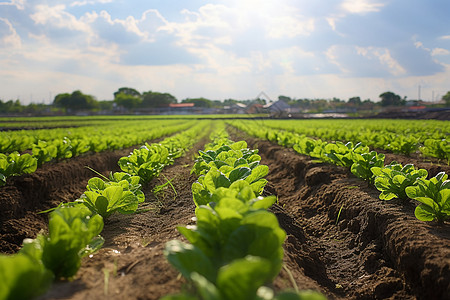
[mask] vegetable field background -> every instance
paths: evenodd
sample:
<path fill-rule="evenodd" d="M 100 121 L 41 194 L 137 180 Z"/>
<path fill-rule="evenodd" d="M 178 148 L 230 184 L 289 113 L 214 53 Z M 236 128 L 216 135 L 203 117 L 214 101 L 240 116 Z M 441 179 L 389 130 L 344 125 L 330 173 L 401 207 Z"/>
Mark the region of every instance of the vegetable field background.
<path fill-rule="evenodd" d="M 23 240 L 47 232 L 49 214 L 40 212 L 56 207 L 62 202 L 73 202 L 85 192 L 88 180 L 99 175 L 95 171 L 107 177 L 112 172 L 121 172 L 118 161 L 145 143 L 160 143 L 174 134 L 200 128 L 190 139 L 192 145 L 160 171 L 160 175 L 142 184 L 145 200 L 136 214 L 113 214 L 106 219 L 101 234 L 105 241 L 101 249 L 83 258 L 80 268 L 72 280 L 56 280 L 40 299 L 156 299 L 190 289 L 189 284 L 167 260 L 163 252 L 167 242 L 175 239 L 186 240 L 176 229 L 178 225 L 195 225 L 193 219 L 195 211 L 191 187 L 199 177 L 191 173 L 197 154 L 210 142 L 209 135 L 214 129 L 223 126 L 232 141 L 246 141 L 250 149 L 258 149 L 262 164 L 270 167 L 263 196 L 275 195 L 278 200 L 270 209 L 287 235 L 283 246 L 284 252 L 282 269 L 270 286 L 275 291 L 290 289 L 319 291 L 329 299 L 448 299 L 450 292 L 450 233 L 448 220 L 426 222 L 416 219 L 415 210 L 419 202 L 409 199 L 381 200 L 379 189 L 355 175 L 340 156 L 340 164 L 330 163 L 339 159 L 329 153 L 313 151 L 308 155 L 300 154 L 297 137 L 290 134 L 319 138 L 330 143 L 338 141 L 357 143 L 358 136 L 374 143 L 369 148 L 385 156 L 384 166 L 394 161 L 404 165 L 413 164 L 416 169 L 426 169 L 429 179 L 443 172 L 449 175 L 448 122 L 420 122 L 405 125 L 410 131 L 385 127 L 371 137 L 369 131 L 352 133 L 349 128 L 345 128 L 346 136 L 329 120 L 331 127 L 305 120 L 300 123 L 293 121 L 238 120 L 212 121 L 183 119 L 173 120 L 132 120 L 117 127 L 126 131 L 128 124 L 132 130 L 108 141 L 101 151 L 88 150 L 66 158 L 53 158 L 46 161 L 33 172 L 8 176 L 0 190 L 0 253 L 10 255 L 20 250 Z M 55 140 L 67 137 L 71 141 L 89 137 L 93 125 L 99 129 L 114 126 L 115 120 L 93 119 L 74 130 L 78 120 L 36 123 L 45 124 L 43 131 L 59 127 Z M 15 131 L 4 131 L 3 142 L 7 133 L 11 141 L 16 131 L 22 136 L 29 136 L 30 132 L 15 130 L 21 128 L 38 128 L 29 123 L 9 124 Z M 32 154 L 32 143 L 37 145 L 37 141 L 30 138 L 29 145 L 23 144 L 17 151 L 23 154 Z M 137 137 L 137 128 L 144 128 L 143 132 L 158 128 L 155 133 Z M 133 138 L 134 143 L 113 144 L 121 140 L 128 140 Z M 108 139 L 107 131 L 101 131 L 103 138 Z M 14 151 L 2 151 L 6 156 Z"/>

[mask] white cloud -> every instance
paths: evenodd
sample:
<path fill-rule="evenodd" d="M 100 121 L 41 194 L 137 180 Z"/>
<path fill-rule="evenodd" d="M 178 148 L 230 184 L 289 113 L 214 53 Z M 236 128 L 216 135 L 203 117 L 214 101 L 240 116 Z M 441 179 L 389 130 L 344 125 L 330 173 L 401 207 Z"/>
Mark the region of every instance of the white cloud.
<path fill-rule="evenodd" d="M 374 47 L 367 47 L 339 45 L 334 45 L 325 52 L 330 62 L 339 67 L 345 76 L 360 77 L 379 77 L 400 76 L 406 74 L 406 70 L 402 67 L 400 63 L 393 58 L 388 48 Z"/>
<path fill-rule="evenodd" d="M 16 8 L 20 10 L 24 10 L 25 6 L 25 0 L 12 0 L 9 2 L 0 2 L 0 6 L 16 6 Z"/>
<path fill-rule="evenodd" d="M 450 55 L 450 51 L 448 49 L 438 48 L 434 48 L 432 51 L 431 55 L 433 56 L 442 55 Z"/>
<path fill-rule="evenodd" d="M 362 14 L 372 12 L 378 12 L 385 4 L 368 0 L 346 0 L 341 4 L 341 8 L 345 11 L 350 12 L 348 13 Z"/>
<path fill-rule="evenodd" d="M 95 1 L 89 0 L 86 0 L 82 1 L 75 1 L 69 5 L 72 7 L 77 6 L 81 6 L 97 4 L 98 3 L 102 4 L 109 3 L 113 2 L 113 0 L 93 0 Z"/>
<path fill-rule="evenodd" d="M 48 25 L 53 27 L 62 28 L 89 33 L 90 29 L 87 24 L 77 19 L 77 18 L 64 10 L 66 9 L 65 5 L 47 6 L 49 5 L 37 5 L 35 8 L 36 12 L 30 15 L 31 19 L 35 22 L 36 25 Z"/>
<path fill-rule="evenodd" d="M 16 49 L 21 48 L 22 44 L 21 38 L 20 37 L 17 33 L 15 29 L 9 20 L 4 18 L 0 17 L 0 46 L 1 48 L 6 47 L 11 47 L 12 49 Z M 4 24 L 3 26 L 1 23 L 2 21 Z M 4 32 L 4 34 L 1 33 Z"/>

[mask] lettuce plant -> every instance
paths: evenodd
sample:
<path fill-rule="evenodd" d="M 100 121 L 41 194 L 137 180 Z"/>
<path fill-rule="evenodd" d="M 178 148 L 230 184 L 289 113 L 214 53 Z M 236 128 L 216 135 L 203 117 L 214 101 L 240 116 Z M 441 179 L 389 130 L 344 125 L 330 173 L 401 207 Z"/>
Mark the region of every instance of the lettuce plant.
<path fill-rule="evenodd" d="M 132 175 L 140 176 L 142 183 L 147 183 L 159 175 L 164 166 L 174 161 L 169 158 L 169 152 L 167 148 L 159 144 L 147 144 L 138 149 L 134 149 L 132 153 L 126 157 L 120 158 L 118 162 L 119 166 L 123 171 Z"/>
<path fill-rule="evenodd" d="M 437 221 L 441 224 L 450 217 L 450 180 L 447 181 L 448 175 L 442 172 L 429 180 L 422 178 L 417 179 L 418 186 L 411 186 L 406 188 L 406 192 L 407 196 L 422 203 L 415 208 L 415 215 L 417 219 L 424 221 Z"/>
<path fill-rule="evenodd" d="M 5 185 L 7 177 L 15 176 L 32 173 L 37 169 L 37 160 L 27 153 L 22 155 L 17 152 L 14 152 L 8 155 L 0 153 L 0 186 Z"/>
<path fill-rule="evenodd" d="M 84 193 L 76 202 L 83 204 L 93 212 L 105 218 L 107 218 L 114 213 L 117 212 L 124 214 L 130 214 L 136 212 L 140 200 L 128 187 L 124 188 L 120 185 L 109 184 L 103 189 L 98 189 L 92 188 L 92 190 L 85 191 Z M 120 184 L 127 185 L 127 181 L 122 181 Z"/>
<path fill-rule="evenodd" d="M 425 157 L 426 156 L 431 157 L 435 157 L 441 159 L 445 159 L 449 164 L 450 160 L 450 142 L 446 139 L 426 139 L 424 142 L 424 146 L 419 148 L 419 149 Z"/>
<path fill-rule="evenodd" d="M 227 188 L 233 183 L 240 180 L 243 180 L 248 183 L 253 192 L 259 195 L 262 193 L 264 187 L 267 183 L 267 179 L 262 178 L 268 174 L 268 167 L 264 165 L 258 165 L 253 169 L 246 167 L 241 167 L 231 168 L 231 172 L 229 169 L 227 164 L 221 167 L 222 170 L 227 169 L 228 174 L 222 172 L 215 167 L 212 167 L 207 174 L 199 177 L 197 182 L 194 182 L 192 186 L 193 198 L 194 201 L 197 206 L 208 204 L 212 199 L 213 194 L 218 188 L 223 187 Z"/>
<path fill-rule="evenodd" d="M 411 163 L 404 166 L 396 162 L 392 162 L 392 163 L 383 167 L 375 167 L 371 168 L 372 173 L 376 176 L 374 183 L 375 187 L 381 192 L 379 198 L 383 200 L 390 200 L 396 198 L 404 200 L 408 199 L 405 189 L 410 186 L 414 186 L 419 178 L 424 179 L 428 176 L 427 170 L 423 169 L 417 170 Z"/>
<path fill-rule="evenodd" d="M 191 244 L 174 241 L 167 244 L 165 254 L 170 262 L 187 278 L 193 280 L 201 292 L 214 291 L 214 298 L 205 297 L 205 299 L 253 299 L 256 295 L 258 288 L 265 283 L 271 281 L 281 269 L 283 253 L 282 247 L 286 234 L 279 226 L 275 215 L 265 210 L 276 201 L 276 197 L 257 198 L 249 184 L 243 180 L 239 180 L 231 185 L 230 188 L 218 188 L 213 194 L 212 206 L 199 206 L 196 210 L 196 226 L 178 227 L 179 231 L 184 235 Z"/>
<path fill-rule="evenodd" d="M 26 239 L 21 250 L 17 254 L 9 255 L 0 255 L 0 299 L 32 299 L 44 293 L 50 286 L 54 278 L 53 274 L 50 270 L 46 269 L 42 261 L 42 247 L 36 240 Z"/>
<path fill-rule="evenodd" d="M 328 160 L 337 165 L 347 167 L 351 167 L 354 162 L 353 159 L 355 153 L 361 154 L 369 152 L 369 148 L 367 146 L 363 146 L 362 143 L 357 143 L 355 146 L 351 141 L 345 144 L 341 142 L 337 141 L 336 143 L 331 143 L 327 144 L 324 148 L 325 156 Z"/>
<path fill-rule="evenodd" d="M 45 141 L 39 140 L 37 144 L 33 144 L 32 148 L 32 152 L 33 156 L 37 159 L 37 163 L 38 167 L 40 167 L 46 162 L 50 161 L 56 157 L 57 150 L 55 145 L 52 144 Z"/>
<path fill-rule="evenodd" d="M 49 232 L 48 235 L 39 235 L 36 239 L 39 243 L 42 250 L 42 261 L 45 267 L 53 272 L 55 278 L 70 278 L 76 274 L 81 264 L 81 258 L 99 249 L 103 244 L 104 240 L 99 235 L 103 228 L 103 218 L 99 215 L 93 215 L 89 209 L 80 206 L 74 207 L 62 207 L 58 208 L 50 214 L 49 224 L 48 228 Z"/>
<path fill-rule="evenodd" d="M 367 181 L 371 184 L 375 183 L 374 182 L 375 176 L 372 172 L 372 167 L 378 167 L 380 168 L 384 166 L 385 155 L 374 151 L 360 154 L 358 153 L 353 153 L 353 160 L 354 162 L 351 167 L 351 172 L 358 177 L 363 179 Z"/>

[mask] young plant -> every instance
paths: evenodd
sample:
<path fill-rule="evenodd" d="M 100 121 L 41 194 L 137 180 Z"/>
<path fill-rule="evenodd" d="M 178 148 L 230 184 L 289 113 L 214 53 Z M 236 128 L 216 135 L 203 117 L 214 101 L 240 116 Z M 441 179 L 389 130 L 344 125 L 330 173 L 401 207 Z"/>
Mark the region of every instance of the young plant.
<path fill-rule="evenodd" d="M 393 161 L 392 163 L 381 168 L 379 167 L 375 167 L 371 168 L 372 173 L 376 176 L 374 183 L 375 187 L 382 193 L 378 196 L 382 200 L 390 200 L 396 198 L 404 200 L 408 199 L 405 189 L 410 186 L 415 186 L 418 179 L 426 179 L 428 172 L 424 169 L 417 170 L 411 163 L 404 166 Z"/>
<path fill-rule="evenodd" d="M 336 143 L 330 143 L 326 145 L 324 149 L 325 155 L 331 162 L 339 166 L 351 167 L 354 162 L 353 159 L 355 153 L 361 154 L 369 152 L 369 148 L 367 146 L 363 146 L 362 143 L 357 143 L 355 146 L 351 141 L 345 144 L 341 142 L 337 141 Z"/>
<path fill-rule="evenodd" d="M 418 186 L 411 186 L 406 188 L 406 192 L 407 196 L 422 203 L 414 209 L 416 218 L 422 221 L 436 221 L 441 224 L 450 217 L 450 180 L 447 181 L 448 175 L 442 172 L 429 180 L 422 178 L 417 179 Z"/>
<path fill-rule="evenodd" d="M 373 174 L 371 169 L 374 167 L 380 167 L 380 168 L 384 166 L 384 162 L 385 156 L 384 154 L 380 154 L 372 150 L 371 152 L 359 154 L 360 153 L 353 153 L 353 160 L 354 162 L 351 167 L 351 172 L 358 177 L 363 179 L 367 181 L 371 184 L 374 184 L 375 175 Z"/>
<path fill-rule="evenodd" d="M 42 249 L 42 261 L 45 267 L 53 272 L 55 278 L 70 278 L 76 274 L 81 264 L 81 258 L 94 252 L 102 246 L 104 241 L 99 235 L 103 228 L 103 218 L 99 215 L 93 215 L 90 210 L 82 206 L 74 207 L 62 207 L 58 208 L 50 214 L 49 225 L 48 227 L 49 235 L 39 235 L 36 239 Z"/>
<path fill-rule="evenodd" d="M 424 146 L 419 149 L 422 153 L 424 156 L 433 157 L 446 160 L 448 164 L 449 162 L 450 164 L 450 142 L 446 139 L 428 139 L 424 141 Z"/>
<path fill-rule="evenodd" d="M 47 143 L 46 141 L 39 140 L 37 144 L 33 144 L 32 148 L 32 152 L 33 156 L 37 159 L 37 163 L 38 167 L 40 167 L 46 162 L 50 161 L 56 157 L 57 151 L 56 146 L 51 143 Z"/>
<path fill-rule="evenodd" d="M 116 212 L 127 214 L 135 213 L 138 208 L 140 201 L 139 197 L 134 194 L 129 188 L 129 185 L 127 181 L 121 181 L 118 185 L 114 184 L 107 184 L 97 177 L 90 180 L 90 185 L 88 185 L 88 189 L 76 202 L 83 204 L 93 212 L 101 216 L 106 219 L 111 215 Z M 95 183 L 91 182 L 95 180 Z"/>
<path fill-rule="evenodd" d="M 14 152 L 8 155 L 0 153 L 0 186 L 5 185 L 7 177 L 15 176 L 32 173 L 37 170 L 37 160 L 27 153 L 21 155 L 17 152 Z"/>
<path fill-rule="evenodd" d="M 123 171 L 132 175 L 140 176 L 142 183 L 147 183 L 159 175 L 164 166 L 174 161 L 169 158 L 169 152 L 167 148 L 159 144 L 146 144 L 146 145 L 134 150 L 129 156 L 120 158 L 118 162 L 119 166 Z"/>
<path fill-rule="evenodd" d="M 249 184 L 242 180 L 233 184 L 230 189 L 220 188 L 213 194 L 214 203 L 213 207 L 201 206 L 196 209 L 197 226 L 178 227 L 178 230 L 193 244 L 188 244 L 177 241 L 173 241 L 167 244 L 165 254 L 170 262 L 187 278 L 196 281 L 194 274 L 198 274 L 203 282 L 215 287 L 215 293 L 220 297 L 215 299 L 252 299 L 261 285 L 272 280 L 281 269 L 283 253 L 282 245 L 286 235 L 279 226 L 275 215 L 265 210 L 276 201 L 276 197 L 256 198 Z"/>
<path fill-rule="evenodd" d="M 50 270 L 46 269 L 42 261 L 42 246 L 35 240 L 26 239 L 21 250 L 17 254 L 9 255 L 0 255 L 0 299 L 32 299 L 44 293 L 50 286 L 54 278 L 53 274 Z"/>

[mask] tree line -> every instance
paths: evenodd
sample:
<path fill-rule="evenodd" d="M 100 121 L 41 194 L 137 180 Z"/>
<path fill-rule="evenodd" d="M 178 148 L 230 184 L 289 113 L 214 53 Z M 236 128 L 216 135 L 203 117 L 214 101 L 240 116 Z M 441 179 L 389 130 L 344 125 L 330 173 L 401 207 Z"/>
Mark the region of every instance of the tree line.
<path fill-rule="evenodd" d="M 37 104 L 21 105 L 19 100 L 11 100 L 4 102 L 0 99 L 0 113 L 34 113 L 55 111 L 59 111 L 65 113 L 74 113 L 82 111 L 110 111 L 115 109 L 127 111 L 133 111 L 143 109 L 158 109 L 167 107 L 171 104 L 178 103 L 177 98 L 169 93 L 165 93 L 150 91 L 141 93 L 134 88 L 126 87 L 120 87 L 114 94 L 114 100 L 109 100 L 99 101 L 92 95 L 84 94 L 78 90 L 71 93 L 64 93 L 56 95 L 51 105 L 41 104 Z M 363 100 L 359 97 L 352 97 L 347 100 L 343 100 L 338 98 L 328 99 L 310 99 L 306 98 L 300 99 L 291 98 L 287 96 L 279 95 L 278 100 L 284 101 L 292 107 L 297 107 L 304 110 L 315 111 L 322 111 L 328 109 L 333 109 L 347 107 L 357 108 L 373 109 L 377 106 L 401 106 L 406 104 L 407 100 L 392 92 L 388 91 L 379 95 L 380 101 L 375 103 L 369 99 Z M 247 105 L 252 104 L 258 104 L 262 105 L 266 104 L 266 99 L 252 99 L 246 100 L 226 99 L 222 101 L 206 99 L 207 98 L 191 98 L 183 99 L 180 103 L 194 103 L 195 107 L 212 108 L 223 108 L 227 106 L 232 106 L 238 103 Z M 441 98 L 446 102 L 446 106 L 450 106 L 450 91 Z"/>

